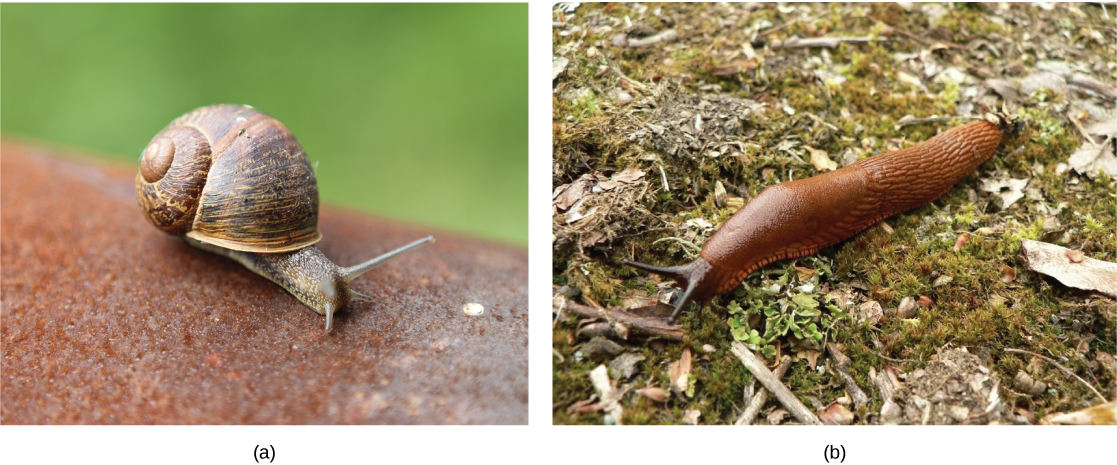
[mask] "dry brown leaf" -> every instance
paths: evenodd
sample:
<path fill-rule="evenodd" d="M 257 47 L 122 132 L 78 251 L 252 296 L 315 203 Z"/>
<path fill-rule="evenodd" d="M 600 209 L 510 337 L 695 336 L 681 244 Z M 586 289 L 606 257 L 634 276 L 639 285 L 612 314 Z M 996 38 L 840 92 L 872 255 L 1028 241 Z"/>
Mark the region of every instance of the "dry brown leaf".
<path fill-rule="evenodd" d="M 952 251 L 956 252 L 960 251 L 964 245 L 969 241 L 970 235 L 967 233 L 963 233 L 958 237 Z"/>
<path fill-rule="evenodd" d="M 804 267 L 794 266 L 800 281 L 805 281 L 809 279 L 813 276 L 816 271 L 815 269 Z"/>
<path fill-rule="evenodd" d="M 1002 274 L 1001 281 L 1005 283 L 1009 283 L 1015 280 L 1016 276 L 1016 273 L 1014 269 L 1006 265 L 1002 265 Z"/>
<path fill-rule="evenodd" d="M 797 353 L 796 356 L 797 359 L 806 359 L 813 371 L 816 367 L 818 359 L 822 352 L 815 350 L 802 350 Z"/>
<path fill-rule="evenodd" d="M 821 171 L 834 171 L 837 167 L 837 163 L 830 159 L 826 151 L 817 149 L 810 147 L 805 147 L 811 156 L 811 163 L 817 169 Z"/>
<path fill-rule="evenodd" d="M 568 185 L 559 186 L 555 191 L 553 195 L 553 203 L 560 211 L 565 211 L 583 198 L 588 191 L 590 180 L 594 177 L 588 173 Z"/>
<path fill-rule="evenodd" d="M 853 415 L 849 409 L 839 403 L 833 403 L 825 409 L 819 411 L 817 416 L 822 423 L 830 425 L 848 425 L 852 423 Z"/>
<path fill-rule="evenodd" d="M 882 222 L 881 221 L 880 226 L 887 234 L 891 235 L 894 233 L 894 229 L 887 223 L 886 222 Z"/>
<path fill-rule="evenodd" d="M 1073 263 L 1081 263 L 1085 257 L 1085 255 L 1083 252 L 1076 250 L 1070 249 L 1066 252 L 1067 258 Z"/>
<path fill-rule="evenodd" d="M 641 180 L 644 176 L 645 172 L 641 170 L 633 168 L 629 168 L 613 175 L 609 180 L 598 183 L 593 189 L 594 192 L 612 190 L 624 184 L 633 184 Z"/>
<path fill-rule="evenodd" d="M 767 417 L 769 424 L 773 425 L 777 425 L 782 423 L 790 415 L 788 411 L 782 408 L 777 408 L 770 413 Z"/>
<path fill-rule="evenodd" d="M 1029 269 L 1054 278 L 1066 286 L 1087 290 L 1096 291 L 1113 298 L 1117 298 L 1117 263 L 1103 261 L 1085 257 L 1078 263 L 1072 262 L 1067 255 L 1068 249 L 1052 244 L 1024 239 L 1022 246 Z"/>
<path fill-rule="evenodd" d="M 720 180 L 716 181 L 714 191 L 714 198 L 715 204 L 718 208 L 722 208 L 726 207 L 727 193 L 724 186 Z"/>
<path fill-rule="evenodd" d="M 689 348 L 684 348 L 680 360 L 676 361 L 670 366 L 669 373 L 671 381 L 671 389 L 681 393 L 685 393 L 689 385 L 689 375 L 691 371 L 691 353 Z"/>
<path fill-rule="evenodd" d="M 1117 405 L 1113 401 L 1096 405 L 1074 412 L 1050 415 L 1046 419 L 1052 423 L 1062 424 L 1083 425 L 1112 425 L 1117 424 Z"/>
<path fill-rule="evenodd" d="M 1113 139 L 1108 139 L 1100 145 L 1092 144 L 1088 141 L 1083 141 L 1082 145 L 1068 158 L 1067 165 L 1078 173 L 1083 174 L 1091 178 L 1095 178 L 1100 170 L 1105 173 L 1110 177 L 1117 176 L 1117 156 L 1114 156 L 1112 149 Z"/>
<path fill-rule="evenodd" d="M 920 306 L 927 308 L 934 307 L 934 302 L 931 298 L 927 296 L 921 295 L 918 302 Z"/>
<path fill-rule="evenodd" d="M 697 425 L 699 417 L 702 413 L 698 410 L 686 410 L 684 413 L 683 422 L 688 425 Z"/>
<path fill-rule="evenodd" d="M 669 395 L 667 391 L 663 389 L 654 387 L 650 387 L 637 390 L 636 393 L 654 401 L 659 402 L 664 402 L 668 399 Z"/>
<path fill-rule="evenodd" d="M 863 324 L 874 325 L 878 323 L 883 315 L 882 306 L 876 301 L 867 301 L 858 306 L 858 308 L 854 316 L 858 324 Z"/>

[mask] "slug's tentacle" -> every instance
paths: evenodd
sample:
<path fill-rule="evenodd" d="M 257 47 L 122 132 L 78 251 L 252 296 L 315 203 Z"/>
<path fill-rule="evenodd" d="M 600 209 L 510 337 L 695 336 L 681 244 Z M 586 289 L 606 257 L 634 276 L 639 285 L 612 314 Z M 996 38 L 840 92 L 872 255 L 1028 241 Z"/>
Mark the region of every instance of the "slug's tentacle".
<path fill-rule="evenodd" d="M 669 321 L 673 321 L 690 299 L 705 302 L 736 287 L 753 271 L 773 261 L 809 255 L 852 236 L 890 216 L 924 205 L 938 198 L 991 157 L 1001 142 L 1003 135 L 1019 131 L 1020 125 L 1002 114 L 990 114 L 983 120 L 955 127 L 917 145 L 868 158 L 840 169 L 805 179 L 769 186 L 729 219 L 705 244 L 698 259 L 684 266 L 658 267 L 625 261 L 624 264 L 678 280 L 687 289 Z"/>
<path fill-rule="evenodd" d="M 708 274 L 712 267 L 709 262 L 702 258 L 700 258 L 685 265 L 669 267 L 662 267 L 645 264 L 624 259 L 623 264 L 667 277 L 676 280 L 685 290 L 684 294 L 677 302 L 668 322 L 673 323 L 683 309 L 693 296 L 704 302 L 709 300 L 712 296 L 700 295 L 694 296 L 695 290 L 699 288 L 705 278 L 712 275 Z"/>

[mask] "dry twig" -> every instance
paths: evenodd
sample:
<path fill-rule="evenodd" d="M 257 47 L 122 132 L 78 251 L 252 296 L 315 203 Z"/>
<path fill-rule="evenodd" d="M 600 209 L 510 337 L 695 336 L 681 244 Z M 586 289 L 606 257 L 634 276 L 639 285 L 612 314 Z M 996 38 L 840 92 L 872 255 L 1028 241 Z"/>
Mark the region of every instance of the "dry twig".
<path fill-rule="evenodd" d="M 742 362 L 745 366 L 759 381 L 763 386 L 774 394 L 777 399 L 796 419 L 805 424 L 818 425 L 822 424 L 815 414 L 800 401 L 765 365 L 763 361 L 758 358 L 742 342 L 736 341 L 731 344 L 731 350 Z"/>
<path fill-rule="evenodd" d="M 769 398 L 770 392 L 766 389 L 760 389 L 750 400 L 746 408 L 742 414 L 734 424 L 737 425 L 751 425 L 755 420 L 760 411 L 767 402 Z M 783 377 L 790 365 L 791 361 L 791 357 L 784 357 L 782 362 L 778 366 L 775 371 L 775 375 L 778 379 Z"/>
<path fill-rule="evenodd" d="M 842 43 L 857 43 L 880 42 L 889 41 L 884 38 L 862 37 L 828 37 L 806 38 L 791 37 L 786 40 L 773 42 L 771 46 L 773 50 L 780 49 L 821 47 L 826 48 L 835 48 Z"/>
<path fill-rule="evenodd" d="M 1026 354 L 1041 358 L 1057 367 L 1067 375 L 1075 378 L 1076 379 L 1088 388 L 1104 402 L 1108 401 L 1102 394 L 1086 381 L 1071 371 L 1054 360 L 1046 356 L 1025 350 L 1010 348 L 1005 348 L 1004 352 Z"/>
<path fill-rule="evenodd" d="M 835 343 L 828 343 L 827 348 L 834 360 L 834 366 L 835 370 L 839 375 L 846 389 L 849 393 L 854 403 L 855 408 L 859 408 L 870 403 L 870 398 L 862 391 L 848 371 L 851 361 L 846 355 L 844 355 Z"/>
<path fill-rule="evenodd" d="M 592 318 L 600 318 L 609 322 L 619 334 L 623 334 L 627 331 L 632 330 L 672 340 L 682 341 L 684 332 L 681 326 L 668 324 L 661 318 L 648 318 L 617 309 L 595 308 L 570 302 L 564 295 L 554 294 L 552 299 L 553 311 L 558 312 L 568 311 L 583 317 Z M 625 326 L 625 328 L 617 328 L 617 324 Z"/>

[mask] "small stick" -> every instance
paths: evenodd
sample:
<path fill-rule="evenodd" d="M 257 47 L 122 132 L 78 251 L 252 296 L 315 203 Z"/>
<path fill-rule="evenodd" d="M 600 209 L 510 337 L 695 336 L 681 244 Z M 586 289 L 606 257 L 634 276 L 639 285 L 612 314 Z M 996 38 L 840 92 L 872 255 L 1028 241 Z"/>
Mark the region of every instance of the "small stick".
<path fill-rule="evenodd" d="M 826 13 L 822 13 L 805 19 L 801 18 L 793 19 L 781 25 L 770 28 L 758 33 L 753 40 L 754 45 L 758 44 L 756 40 L 760 38 L 788 27 L 799 22 L 809 22 L 814 21 L 826 15 Z"/>
<path fill-rule="evenodd" d="M 848 367 L 851 366 L 851 360 L 847 356 L 843 354 L 835 343 L 828 343 L 827 348 L 835 362 L 834 367 L 854 403 L 855 408 L 859 408 L 870 403 L 870 399 L 859 387 L 848 371 Z"/>
<path fill-rule="evenodd" d="M 1110 99 L 1117 98 L 1117 87 L 1107 85 L 1095 80 L 1088 76 L 1076 73 L 1065 75 L 1066 83 L 1093 91 Z"/>
<path fill-rule="evenodd" d="M 881 372 L 876 373 L 872 380 L 880 392 L 882 400 L 882 404 L 886 402 L 894 399 L 894 396 L 897 386 L 893 384 L 892 380 L 885 368 L 880 371 Z"/>
<path fill-rule="evenodd" d="M 914 363 L 922 363 L 922 360 L 904 359 L 896 359 L 888 357 L 869 349 L 870 352 L 879 357 L 886 360 L 898 363 L 903 363 L 907 362 Z"/>
<path fill-rule="evenodd" d="M 861 37 L 828 37 L 806 38 L 791 37 L 781 42 L 773 42 L 771 48 L 776 49 L 805 48 L 821 47 L 826 48 L 834 48 L 843 43 L 854 43 L 885 42 L 889 40 L 885 38 Z"/>
<path fill-rule="evenodd" d="M 866 17 L 881 24 L 892 31 L 900 34 L 918 42 L 928 47 L 933 44 L 925 40 L 914 34 L 902 29 L 891 26 L 877 18 L 870 15 Z M 948 41 L 938 41 L 939 44 L 958 49 L 965 50 L 965 47 Z"/>
<path fill-rule="evenodd" d="M 1042 359 L 1052 364 L 1068 375 L 1073 377 L 1083 384 L 1087 387 L 1104 402 L 1109 402 L 1106 398 L 1090 384 L 1067 368 L 1063 366 L 1054 360 L 1046 356 L 1025 350 L 1010 348 L 1005 348 L 1003 351 L 1013 353 L 1028 354 Z"/>
<path fill-rule="evenodd" d="M 759 381 L 763 386 L 774 394 L 776 398 L 796 419 L 805 424 L 818 425 L 822 424 L 812 411 L 808 408 L 765 366 L 764 362 L 757 357 L 742 342 L 736 341 L 731 344 L 731 350 L 742 362 L 745 366 Z"/>
<path fill-rule="evenodd" d="M 755 420 L 760 411 L 767 402 L 769 398 L 770 392 L 766 389 L 760 389 L 751 399 L 743 413 L 736 421 L 733 425 L 751 425 Z M 777 379 L 782 378 L 790 366 L 791 361 L 791 357 L 784 357 L 782 362 L 778 366 L 774 372 Z"/>
<path fill-rule="evenodd" d="M 665 324 L 665 320 L 658 318 L 647 318 L 617 309 L 595 308 L 570 302 L 564 295 L 555 294 L 552 298 L 553 311 L 557 312 L 568 311 L 580 316 L 590 318 L 601 318 L 606 320 L 616 328 L 617 323 L 647 334 L 678 341 L 683 339 L 684 332 L 681 326 Z"/>
<path fill-rule="evenodd" d="M 1070 120 L 1078 130 L 1085 140 L 1091 144 L 1089 145 L 1097 145 L 1095 140 L 1093 138 L 1081 124 L 1077 119 L 1070 115 L 1069 110 L 1065 117 Z"/>

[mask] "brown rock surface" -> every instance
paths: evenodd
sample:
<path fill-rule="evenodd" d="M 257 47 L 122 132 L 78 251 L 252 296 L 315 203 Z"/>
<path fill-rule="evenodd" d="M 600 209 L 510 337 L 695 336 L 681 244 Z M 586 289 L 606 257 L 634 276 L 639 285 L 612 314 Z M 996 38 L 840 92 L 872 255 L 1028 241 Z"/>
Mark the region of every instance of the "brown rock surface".
<path fill-rule="evenodd" d="M 0 422 L 8 424 L 242 424 L 475 423 L 526 423 L 528 398 L 527 251 L 434 232 L 437 242 L 393 261 L 353 281 L 353 288 L 374 297 L 376 302 L 354 302 L 335 317 L 333 334 L 323 334 L 324 320 L 278 286 L 227 259 L 198 250 L 153 228 L 141 215 L 133 189 L 135 170 L 58 157 L 55 149 L 6 140 L 0 146 L 0 326 Z M 339 265 L 352 265 L 433 232 L 327 207 L 320 212 L 321 250 Z M 463 314 L 463 304 L 481 302 L 486 312 L 478 318 Z"/>

